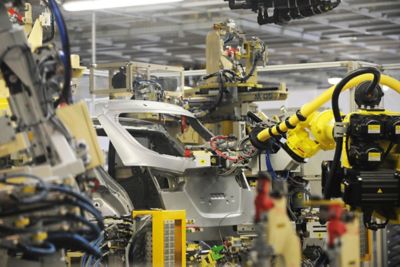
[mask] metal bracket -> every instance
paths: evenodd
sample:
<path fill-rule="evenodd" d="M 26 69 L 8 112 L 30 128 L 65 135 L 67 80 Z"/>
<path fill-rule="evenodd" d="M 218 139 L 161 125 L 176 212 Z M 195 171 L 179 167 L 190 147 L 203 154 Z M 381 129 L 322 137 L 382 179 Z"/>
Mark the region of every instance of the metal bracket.
<path fill-rule="evenodd" d="M 348 123 L 338 122 L 337 121 L 334 125 L 333 134 L 334 138 L 339 138 L 343 137 L 346 133 L 348 128 Z"/>

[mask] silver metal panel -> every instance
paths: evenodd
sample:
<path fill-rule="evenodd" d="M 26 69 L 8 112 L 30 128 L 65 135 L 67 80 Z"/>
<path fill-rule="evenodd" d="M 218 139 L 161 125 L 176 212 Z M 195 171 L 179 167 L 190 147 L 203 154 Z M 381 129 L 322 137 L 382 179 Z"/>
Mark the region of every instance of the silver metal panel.
<path fill-rule="evenodd" d="M 125 166 L 144 166 L 168 170 L 183 173 L 186 169 L 195 167 L 195 161 L 189 158 L 177 157 L 158 153 L 143 146 L 133 137 L 127 131 L 118 121 L 118 116 L 122 113 L 156 113 L 183 116 L 194 118 L 194 115 L 181 107 L 165 103 L 149 101 L 119 100 L 109 100 L 105 101 L 101 101 L 95 104 L 95 115 L 103 127 L 107 135 L 118 152 L 118 154 Z"/>
<path fill-rule="evenodd" d="M 250 190 L 241 188 L 236 181 L 234 176 L 221 177 L 217 175 L 215 169 L 211 168 L 201 168 L 203 169 L 188 170 L 186 181 L 183 187 L 180 191 L 161 191 L 161 195 L 166 209 L 186 209 L 186 216 L 188 220 L 194 220 L 194 225 L 201 227 L 218 227 L 230 225 L 234 225 L 253 222 L 254 212 L 254 201 L 255 193 Z"/>
<path fill-rule="evenodd" d="M 95 115 L 97 116 L 104 115 L 111 116 L 115 118 L 122 113 L 156 113 L 183 116 L 194 118 L 194 114 L 183 108 L 179 106 L 171 104 L 161 102 L 138 100 L 103 100 L 95 102 Z"/>
<path fill-rule="evenodd" d="M 95 206 L 97 208 L 100 210 L 103 216 L 114 216 L 129 215 L 134 208 L 134 207 L 128 195 L 122 186 L 119 184 L 112 178 L 109 175 L 103 168 L 98 168 L 93 171 L 99 183 L 99 189 L 93 194 L 92 199 Z"/>

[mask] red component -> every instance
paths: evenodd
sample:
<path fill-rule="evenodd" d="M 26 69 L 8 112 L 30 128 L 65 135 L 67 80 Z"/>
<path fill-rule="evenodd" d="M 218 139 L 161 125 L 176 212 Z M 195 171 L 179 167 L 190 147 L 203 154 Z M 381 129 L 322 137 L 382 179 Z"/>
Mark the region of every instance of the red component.
<path fill-rule="evenodd" d="M 184 133 L 187 128 L 188 128 L 187 121 L 187 117 L 185 116 L 181 116 L 181 133 Z"/>
<path fill-rule="evenodd" d="M 225 50 L 227 56 L 229 57 L 233 57 L 237 54 L 239 50 L 233 47 L 231 47 Z"/>
<path fill-rule="evenodd" d="M 342 206 L 343 205 L 337 204 L 332 204 L 329 208 L 329 214 L 330 220 L 329 220 L 327 228 L 328 232 L 328 244 L 331 248 L 333 246 L 336 239 L 339 238 L 347 231 L 346 226 L 342 219 L 345 211 Z"/>
<path fill-rule="evenodd" d="M 92 184 L 92 188 L 91 191 L 93 192 L 97 192 L 97 191 L 100 187 L 100 183 L 98 179 L 95 178 L 91 180 Z"/>
<path fill-rule="evenodd" d="M 65 102 L 60 102 L 58 106 L 58 108 L 61 108 L 66 107 L 69 105 Z"/>
<path fill-rule="evenodd" d="M 8 12 L 10 15 L 11 16 L 16 18 L 18 22 L 22 24 L 23 22 L 23 16 L 17 12 L 14 8 L 10 8 L 9 7 Z"/>
<path fill-rule="evenodd" d="M 211 150 L 212 150 L 220 157 L 225 159 L 236 163 L 237 162 L 242 159 L 239 155 L 239 157 L 231 157 L 220 150 L 218 149 L 217 142 L 219 140 L 227 140 L 228 138 L 228 136 L 224 136 L 218 135 L 220 136 L 215 136 L 210 139 L 210 142 L 209 140 Z"/>
<path fill-rule="evenodd" d="M 184 153 L 184 157 L 188 158 L 192 157 L 192 153 L 191 150 L 187 149 L 185 149 Z"/>
<path fill-rule="evenodd" d="M 273 201 L 269 194 L 270 188 L 270 181 L 267 179 L 260 179 L 258 180 L 257 191 L 258 193 L 255 199 L 255 212 L 256 210 L 255 218 L 255 222 L 259 222 L 263 213 L 269 211 L 274 205 Z"/>

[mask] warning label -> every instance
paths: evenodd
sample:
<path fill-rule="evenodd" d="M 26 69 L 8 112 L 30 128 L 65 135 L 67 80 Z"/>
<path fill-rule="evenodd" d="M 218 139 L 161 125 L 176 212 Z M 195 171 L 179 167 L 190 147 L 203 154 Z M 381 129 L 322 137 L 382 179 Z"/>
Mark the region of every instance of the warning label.
<path fill-rule="evenodd" d="M 372 125 L 368 125 L 368 133 L 371 134 L 377 134 L 381 133 L 381 126 L 376 124 L 370 124 Z"/>
<path fill-rule="evenodd" d="M 381 153 L 377 152 L 371 152 L 369 153 L 368 154 L 368 161 L 372 161 L 376 162 L 377 161 L 381 161 Z"/>

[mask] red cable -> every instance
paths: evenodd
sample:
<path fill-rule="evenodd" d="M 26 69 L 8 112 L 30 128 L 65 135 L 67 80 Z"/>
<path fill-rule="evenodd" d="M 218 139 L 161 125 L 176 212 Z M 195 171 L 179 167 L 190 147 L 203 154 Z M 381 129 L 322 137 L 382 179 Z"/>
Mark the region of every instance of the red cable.
<path fill-rule="evenodd" d="M 226 136 L 215 136 L 211 138 L 209 142 L 210 142 L 210 148 L 220 157 L 233 162 L 235 163 L 243 159 L 242 157 L 230 157 L 230 156 L 225 154 L 220 150 L 218 148 L 216 142 L 218 140 L 226 140 L 229 138 Z"/>

